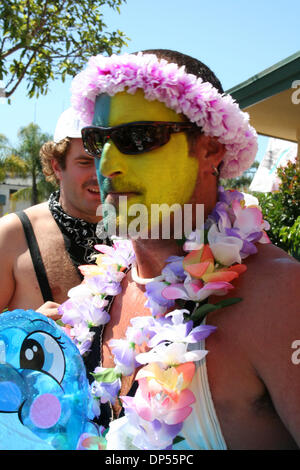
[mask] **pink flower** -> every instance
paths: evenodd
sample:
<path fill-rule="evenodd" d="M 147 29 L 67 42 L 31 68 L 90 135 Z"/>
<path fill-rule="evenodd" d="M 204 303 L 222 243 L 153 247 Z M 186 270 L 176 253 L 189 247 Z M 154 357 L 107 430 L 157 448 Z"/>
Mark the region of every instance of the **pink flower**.
<path fill-rule="evenodd" d="M 192 411 L 191 405 L 195 402 L 195 395 L 189 390 L 181 385 L 184 381 L 183 372 L 177 373 L 175 372 L 177 384 L 173 384 L 174 390 L 167 388 L 170 384 L 170 380 L 165 383 L 161 383 L 161 381 L 157 381 L 155 377 L 145 377 L 139 379 L 139 387 L 135 396 L 135 404 L 136 410 L 140 417 L 148 421 L 153 421 L 157 419 L 164 422 L 169 425 L 177 424 L 182 422 L 189 416 Z M 168 375 L 169 369 L 162 371 L 167 376 L 166 379 L 170 379 Z M 191 363 L 187 363 L 185 364 L 188 368 Z M 175 389 L 179 388 L 179 392 Z M 174 370 L 175 368 L 170 368 Z"/>
<path fill-rule="evenodd" d="M 221 281 L 215 282 L 207 282 L 205 285 L 202 280 L 198 279 L 192 279 L 189 274 L 183 284 L 176 284 L 166 287 L 162 292 L 163 296 L 169 299 L 181 299 L 198 301 L 199 302 L 207 298 L 212 295 L 224 295 L 230 290 L 234 287 L 228 282 Z"/>
<path fill-rule="evenodd" d="M 242 111 L 230 95 L 223 96 L 210 83 L 206 82 L 192 74 L 185 73 L 184 67 L 159 59 L 153 54 L 139 53 L 135 55 L 131 54 L 115 55 L 108 57 L 98 55 L 90 59 L 86 68 L 75 77 L 72 83 L 72 106 L 79 111 L 82 119 L 88 126 L 92 121 L 95 98 L 104 92 L 111 96 L 126 89 L 128 93 L 134 94 L 137 89 L 143 89 L 145 97 L 149 101 L 158 100 L 177 113 L 184 113 L 189 120 L 201 127 L 206 135 L 217 137 L 220 142 L 224 144 L 226 150 L 221 171 L 221 177 L 225 178 L 237 176 L 250 166 L 255 157 L 257 150 L 257 143 L 256 132 L 249 124 L 249 115 Z"/>
<path fill-rule="evenodd" d="M 104 437 L 100 436 L 92 435 L 88 433 L 83 433 L 80 437 L 77 446 L 76 450 L 105 450 L 106 448 L 106 441 Z"/>
<path fill-rule="evenodd" d="M 261 210 L 257 207 L 251 206 L 247 207 L 243 206 L 237 201 L 233 201 L 232 206 L 234 213 L 236 218 L 234 222 L 233 227 L 238 229 L 241 234 L 241 239 L 246 239 L 254 233 L 255 234 L 260 232 L 261 234 L 264 229 L 268 230 L 270 228 L 269 223 L 263 220 L 263 219 Z M 258 238 L 262 238 L 260 234 Z"/>

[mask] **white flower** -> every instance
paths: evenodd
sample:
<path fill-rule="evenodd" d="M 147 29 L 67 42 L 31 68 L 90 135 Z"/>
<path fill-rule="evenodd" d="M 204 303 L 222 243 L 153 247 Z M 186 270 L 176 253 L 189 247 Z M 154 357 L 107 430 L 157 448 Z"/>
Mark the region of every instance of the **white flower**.
<path fill-rule="evenodd" d="M 235 263 L 241 263 L 241 259 L 240 252 L 243 246 L 243 242 L 240 238 L 232 236 L 228 236 L 223 232 L 219 232 L 216 224 L 211 226 L 208 232 L 208 239 L 209 245 L 217 262 L 218 262 L 225 266 L 230 266 Z"/>
<path fill-rule="evenodd" d="M 106 450 L 141 450 L 132 443 L 139 431 L 140 430 L 130 423 L 127 416 L 123 417 L 115 420 L 110 423 L 108 431 L 106 435 L 107 446 Z"/>
<path fill-rule="evenodd" d="M 93 293 L 89 287 L 84 283 L 82 283 L 77 286 L 72 288 L 68 291 L 68 297 L 73 298 L 84 299 L 84 300 L 91 297 Z"/>
<path fill-rule="evenodd" d="M 95 333 L 90 331 L 90 330 L 86 325 L 85 323 L 81 322 L 77 324 L 71 329 L 71 336 L 77 337 L 76 338 L 79 343 L 83 343 L 87 341 L 91 342 Z"/>
<path fill-rule="evenodd" d="M 186 240 L 183 246 L 184 251 L 190 251 L 197 250 L 201 249 L 203 245 L 203 241 L 204 231 L 200 229 L 197 229 L 193 232 L 192 232 Z"/>
<path fill-rule="evenodd" d="M 207 355 L 207 350 L 199 350 L 187 351 L 187 344 L 181 343 L 173 343 L 169 344 L 161 343 L 150 351 L 146 353 L 141 353 L 136 356 L 136 361 L 141 364 L 145 364 L 153 362 L 159 362 L 167 366 L 172 366 L 187 362 L 199 361 Z"/>

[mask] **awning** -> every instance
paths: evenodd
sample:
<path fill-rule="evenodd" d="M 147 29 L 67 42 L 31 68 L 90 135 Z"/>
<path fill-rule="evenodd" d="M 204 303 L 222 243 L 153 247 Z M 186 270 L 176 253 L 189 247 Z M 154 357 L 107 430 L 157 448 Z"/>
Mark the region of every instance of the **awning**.
<path fill-rule="evenodd" d="M 256 129 L 259 134 L 298 143 L 298 157 L 300 157 L 300 51 L 243 82 L 227 91 L 239 104 L 242 109 L 250 114 L 250 124 Z"/>

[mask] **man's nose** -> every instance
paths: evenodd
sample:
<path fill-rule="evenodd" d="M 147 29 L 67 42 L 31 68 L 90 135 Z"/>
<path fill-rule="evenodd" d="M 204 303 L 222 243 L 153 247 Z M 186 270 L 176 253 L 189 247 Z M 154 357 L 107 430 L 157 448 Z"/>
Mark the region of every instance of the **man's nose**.
<path fill-rule="evenodd" d="M 100 161 L 100 165 L 99 169 L 101 174 L 105 177 L 112 178 L 118 175 L 126 174 L 127 170 L 127 160 L 128 156 L 120 152 L 116 147 L 114 143 L 110 140 L 110 141 L 106 142 L 103 148 Z"/>

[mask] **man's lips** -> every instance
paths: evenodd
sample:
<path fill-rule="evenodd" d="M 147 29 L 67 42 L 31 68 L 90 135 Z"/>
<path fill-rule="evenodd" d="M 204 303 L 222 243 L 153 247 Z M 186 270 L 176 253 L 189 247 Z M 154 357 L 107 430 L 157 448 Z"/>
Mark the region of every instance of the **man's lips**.
<path fill-rule="evenodd" d="M 136 191 L 110 191 L 106 194 L 109 195 L 119 196 L 128 195 L 139 195 L 140 193 Z"/>
<path fill-rule="evenodd" d="M 112 201 L 110 202 L 118 203 L 120 197 L 124 197 L 129 198 L 133 196 L 137 196 L 141 194 L 140 192 L 132 191 L 119 191 L 121 192 L 114 191 L 110 191 L 106 194 L 105 201 L 107 202 Z"/>
<path fill-rule="evenodd" d="M 100 192 L 99 188 L 92 187 L 90 188 L 86 188 L 88 192 L 92 197 L 97 197 L 95 198 L 100 199 Z"/>

